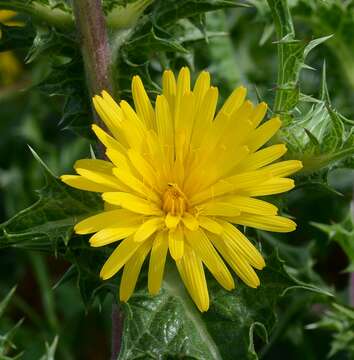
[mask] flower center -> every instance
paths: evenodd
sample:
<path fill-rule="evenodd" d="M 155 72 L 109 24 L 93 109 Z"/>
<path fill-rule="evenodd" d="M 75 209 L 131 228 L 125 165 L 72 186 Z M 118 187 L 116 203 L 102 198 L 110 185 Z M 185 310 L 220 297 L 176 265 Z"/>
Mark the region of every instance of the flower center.
<path fill-rule="evenodd" d="M 187 200 L 185 195 L 180 189 L 177 184 L 174 184 L 170 183 L 167 188 L 163 195 L 163 209 L 166 213 L 170 213 L 172 215 L 183 215 L 183 214 L 187 209 Z"/>

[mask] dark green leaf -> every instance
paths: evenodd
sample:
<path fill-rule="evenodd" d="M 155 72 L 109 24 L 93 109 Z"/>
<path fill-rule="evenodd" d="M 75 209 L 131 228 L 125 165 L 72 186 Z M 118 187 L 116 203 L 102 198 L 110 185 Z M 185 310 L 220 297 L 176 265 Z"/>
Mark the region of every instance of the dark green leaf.
<path fill-rule="evenodd" d="M 2 234 L 0 238 L 0 247 L 13 246 L 20 248 L 37 249 L 48 251 L 57 251 L 60 245 L 66 245 L 71 238 L 73 226 L 81 217 L 87 216 L 101 209 L 102 204 L 98 196 L 93 193 L 77 190 L 67 186 L 54 176 L 35 153 L 34 154 L 43 167 L 46 177 L 47 185 L 39 192 L 40 198 L 37 203 L 19 213 L 5 223 L 1 225 Z"/>
<path fill-rule="evenodd" d="M 329 225 L 330 224 L 322 224 L 313 222 L 312 225 L 321 230 L 327 234 L 329 239 L 337 242 L 341 246 L 343 250 L 346 254 L 352 266 L 354 265 L 354 225 L 351 211 L 349 211 L 347 215 L 342 222 Z"/>
<path fill-rule="evenodd" d="M 312 330 L 318 329 L 331 330 L 332 334 L 331 350 L 327 357 L 331 357 L 340 352 L 347 354 L 349 360 L 354 356 L 354 309 L 347 307 L 334 303 L 333 302 L 331 309 L 326 312 L 323 317 L 319 322 L 307 325 L 307 329 Z"/>
<path fill-rule="evenodd" d="M 211 306 L 208 312 L 201 314 L 192 302 L 183 285 L 173 265 L 169 264 L 162 291 L 155 297 L 148 295 L 144 278 L 140 280 L 140 288 L 123 308 L 125 315 L 123 345 L 119 360 L 148 359 L 164 358 L 168 357 L 204 360 L 222 359 L 226 360 L 243 359 L 257 359 L 254 342 L 255 336 L 264 344 L 276 323 L 275 307 L 282 295 L 295 288 L 315 291 L 321 294 L 329 295 L 320 289 L 301 283 L 288 274 L 277 254 L 274 254 L 266 259 L 267 267 L 260 273 L 261 285 L 258 289 L 252 289 L 237 281 L 236 289 L 231 292 L 223 290 L 212 278 L 208 278 L 208 285 L 211 298 Z"/>

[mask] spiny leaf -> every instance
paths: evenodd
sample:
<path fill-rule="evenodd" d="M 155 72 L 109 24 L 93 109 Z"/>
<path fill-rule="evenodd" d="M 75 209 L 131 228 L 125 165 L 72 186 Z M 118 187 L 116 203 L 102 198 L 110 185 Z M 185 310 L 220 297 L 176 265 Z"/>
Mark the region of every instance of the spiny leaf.
<path fill-rule="evenodd" d="M 257 359 L 254 342 L 255 336 L 263 343 L 268 342 L 268 336 L 271 332 L 276 321 L 274 310 L 277 303 L 282 295 L 294 288 L 312 290 L 324 295 L 329 294 L 316 288 L 300 282 L 288 274 L 284 265 L 276 253 L 266 259 L 267 267 L 260 273 L 261 285 L 258 289 L 252 289 L 237 281 L 236 289 L 230 292 L 222 289 L 212 278 L 208 278 L 208 285 L 211 298 L 211 306 L 208 312 L 201 314 L 191 301 L 173 265 L 169 264 L 165 277 L 162 290 L 159 295 L 152 297 L 146 291 L 146 279 L 139 280 L 140 288 L 123 308 L 125 316 L 122 350 L 118 360 L 130 360 L 149 357 L 160 358 L 170 357 L 177 358 L 188 358 L 200 360 L 217 359 L 229 360 L 240 359 Z"/>
<path fill-rule="evenodd" d="M 331 35 L 321 37 L 311 41 L 307 44 L 296 39 L 294 25 L 287 0 L 268 0 L 268 2 L 273 18 L 278 39 L 277 43 L 278 51 L 278 75 L 274 111 L 282 116 L 282 119 L 285 125 L 289 125 L 292 122 L 293 112 L 299 101 L 300 97 L 300 89 L 299 78 L 301 70 L 308 67 L 305 63 L 305 60 L 308 55 L 315 47 L 329 39 Z"/>
<path fill-rule="evenodd" d="M 316 323 L 310 324 L 305 327 L 309 330 L 322 329 L 332 331 L 332 336 L 331 349 L 327 357 L 331 357 L 340 352 L 342 352 L 348 356 L 348 359 L 354 357 L 354 334 L 353 330 L 354 326 L 354 311 L 353 309 L 339 304 L 333 303 L 331 309 L 327 311 L 321 320 Z"/>
<path fill-rule="evenodd" d="M 50 345 L 48 343 L 44 344 L 46 345 L 46 353 L 39 359 L 42 360 L 55 360 L 55 355 L 57 348 L 59 339 L 58 336 L 56 336 L 53 341 Z"/>
<path fill-rule="evenodd" d="M 332 106 L 327 86 L 325 74 L 326 70 L 324 65 L 322 83 L 321 98 L 313 101 L 312 105 L 307 112 L 301 112 L 296 115 L 293 122 L 280 130 L 280 137 L 286 141 L 289 149 L 289 156 L 293 158 L 298 158 L 302 160 L 304 167 L 302 173 L 315 175 L 322 173 L 319 178 L 322 178 L 326 184 L 326 178 L 329 171 L 344 166 L 344 162 L 354 157 L 354 134 L 352 128 L 345 124 L 351 121 L 346 119 Z"/>
<path fill-rule="evenodd" d="M 329 239 L 337 242 L 341 247 L 346 254 L 352 266 L 354 266 L 354 226 L 352 214 L 350 210 L 345 218 L 341 222 L 329 225 L 330 224 L 324 224 L 312 222 L 312 225 L 319 229 L 327 234 Z"/>
<path fill-rule="evenodd" d="M 39 249 L 47 251 L 56 251 L 60 245 L 66 245 L 71 238 L 73 226 L 81 217 L 89 215 L 100 210 L 102 205 L 101 201 L 95 194 L 70 188 L 55 177 L 38 156 L 34 154 L 43 167 L 46 178 L 46 186 L 39 193 L 40 197 L 37 203 L 19 213 L 5 223 L 1 225 L 0 247 L 12 246 L 30 249 Z"/>
<path fill-rule="evenodd" d="M 17 324 L 4 334 L 0 334 L 0 359 L 9 360 L 14 360 L 20 358 L 21 354 L 11 356 L 10 353 L 12 353 L 16 348 L 15 344 L 11 341 L 22 321 L 21 319 Z M 13 297 L 17 287 L 13 287 L 10 291 L 0 303 L 0 320 L 3 316 L 5 311 Z"/>

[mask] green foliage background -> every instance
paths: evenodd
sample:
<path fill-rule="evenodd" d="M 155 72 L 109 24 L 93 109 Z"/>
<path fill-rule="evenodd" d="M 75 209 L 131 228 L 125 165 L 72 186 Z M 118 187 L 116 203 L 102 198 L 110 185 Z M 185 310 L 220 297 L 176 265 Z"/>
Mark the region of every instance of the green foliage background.
<path fill-rule="evenodd" d="M 297 188 L 285 196 L 274 199 L 284 212 L 294 216 L 299 226 L 295 233 L 279 235 L 245 229 L 249 237 L 260 244 L 268 265 L 260 275 L 262 286 L 256 290 L 248 288 L 237 280 L 237 288 L 232 292 L 223 291 L 210 277 L 208 282 L 212 301 L 210 311 L 200 315 L 189 299 L 172 268 L 167 272 L 163 290 L 156 298 L 147 295 L 145 274 L 141 276 L 137 291 L 129 303 L 120 307 L 124 317 L 123 340 L 119 360 L 144 359 L 283 359 L 321 359 L 327 356 L 337 360 L 354 358 L 354 275 L 354 230 L 350 206 L 354 176 L 354 70 L 354 0 L 251 0 L 247 1 L 215 0 L 103 0 L 112 54 L 112 74 L 116 98 L 131 99 L 130 78 L 139 73 L 153 98 L 160 89 L 161 72 L 166 68 L 176 70 L 187 64 L 195 73 L 208 68 L 223 100 L 239 84 L 247 85 L 252 100 L 265 99 L 270 105 L 270 113 L 280 113 L 285 125 L 275 140 L 287 143 L 289 158 L 301 159 L 306 166 L 296 178 Z M 9 84 L 4 82 L 5 75 L 0 73 L 0 195 L 1 199 L 0 260 L 0 332 L 0 359 L 110 359 L 111 327 L 111 306 L 116 300 L 119 275 L 110 282 L 102 283 L 98 277 L 99 268 L 110 249 L 90 249 L 85 238 L 73 235 L 72 227 L 77 220 L 99 210 L 101 205 L 97 196 L 68 188 L 55 177 L 70 172 L 75 159 L 90 156 L 96 145 L 90 130 L 92 115 L 77 33 L 69 0 L 0 0 L 0 9 L 14 9 L 25 27 L 1 25 L 0 51 L 12 51 L 21 63 L 23 71 Z"/>

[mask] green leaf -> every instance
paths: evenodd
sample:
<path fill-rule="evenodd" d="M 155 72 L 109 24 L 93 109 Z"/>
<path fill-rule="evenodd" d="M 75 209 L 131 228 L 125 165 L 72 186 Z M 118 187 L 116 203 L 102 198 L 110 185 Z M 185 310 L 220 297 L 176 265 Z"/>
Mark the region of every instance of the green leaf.
<path fill-rule="evenodd" d="M 353 1 L 344 2 L 340 0 L 323 1 L 319 0 L 301 0 L 292 2 L 291 3 L 294 16 L 307 24 L 314 36 L 323 36 L 323 34 L 336 34 L 325 44 L 336 59 L 341 70 L 337 73 L 354 89 L 354 76 L 352 71 L 354 62 L 353 48 L 354 44 L 353 38 L 354 32 L 354 5 Z"/>
<path fill-rule="evenodd" d="M 353 330 L 354 326 L 354 309 L 335 303 L 333 303 L 330 310 L 327 310 L 322 319 L 316 323 L 310 324 L 305 327 L 309 330 L 322 329 L 332 331 L 332 336 L 331 349 L 327 357 L 331 357 L 341 352 L 347 355 L 351 359 L 354 355 L 354 334 Z"/>
<path fill-rule="evenodd" d="M 289 158 L 297 158 L 302 160 L 304 167 L 300 174 L 315 176 L 326 184 L 329 171 L 346 166 L 352 162 L 354 157 L 354 134 L 352 126 L 348 126 L 352 121 L 347 119 L 342 115 L 333 107 L 327 87 L 326 76 L 326 67 L 324 63 L 323 69 L 321 99 L 304 99 L 312 104 L 309 109 L 305 111 L 299 109 L 298 113 L 294 118 L 292 123 L 282 128 L 279 133 L 279 137 L 287 143 L 289 150 L 288 154 Z"/>
<path fill-rule="evenodd" d="M 31 0 L 27 1 L 23 0 L 0 0 L 0 9 L 7 9 L 26 14 L 31 16 L 32 20 L 39 23 L 44 23 L 55 27 L 60 28 L 65 30 L 72 29 L 74 24 L 73 19 L 71 12 L 71 8 L 65 0 Z"/>
<path fill-rule="evenodd" d="M 18 328 L 22 323 L 21 319 L 15 326 L 4 334 L 0 334 L 0 360 L 14 360 L 19 358 L 22 354 L 12 355 L 16 348 L 15 344 L 11 341 L 16 332 Z M 0 303 L 0 320 L 4 315 L 4 313 L 10 302 L 11 301 L 16 290 L 15 286 L 10 291 Z"/>
<path fill-rule="evenodd" d="M 118 360 L 130 360 L 144 358 L 187 358 L 201 360 L 212 360 L 257 359 L 254 342 L 255 336 L 263 344 L 268 341 L 268 337 L 276 323 L 275 306 L 282 296 L 292 289 L 305 289 L 317 292 L 323 295 L 329 295 L 319 289 L 300 282 L 288 274 L 283 262 L 279 258 L 275 253 L 266 259 L 267 267 L 259 273 L 262 285 L 257 289 L 252 289 L 236 280 L 236 290 L 229 292 L 223 289 L 209 276 L 208 283 L 211 301 L 211 308 L 205 313 L 200 313 L 192 302 L 183 285 L 173 264 L 168 264 L 168 269 L 164 279 L 163 288 L 159 295 L 152 297 L 146 292 L 146 279 L 140 279 L 140 288 L 134 294 L 127 304 L 122 305 L 125 317 L 122 349 Z"/>
<path fill-rule="evenodd" d="M 329 39 L 331 35 L 321 37 L 312 41 L 307 44 L 295 38 L 295 32 L 292 18 L 289 6 L 287 0 L 267 0 L 272 14 L 278 39 L 277 43 L 278 51 L 278 73 L 274 111 L 282 116 L 283 123 L 287 125 L 292 122 L 293 112 L 299 101 L 300 97 L 300 91 L 299 78 L 301 70 L 307 67 L 304 62 L 309 53 L 317 46 Z"/>
<path fill-rule="evenodd" d="M 37 249 L 56 252 L 61 245 L 66 245 L 71 238 L 74 224 L 81 218 L 89 215 L 100 210 L 102 206 L 102 203 L 97 195 L 92 193 L 74 189 L 64 184 L 51 172 L 34 151 L 32 151 L 34 155 L 44 169 L 47 184 L 43 189 L 39 191 L 39 199 L 35 204 L 19 213 L 5 223 L 1 225 L 0 247 L 14 246 L 18 248 Z"/>
<path fill-rule="evenodd" d="M 45 344 L 46 348 L 46 353 L 39 359 L 42 360 L 55 360 L 55 355 L 58 343 L 59 338 L 56 336 L 53 341 L 50 345 L 47 343 Z"/>
<path fill-rule="evenodd" d="M 351 210 L 349 210 L 348 215 L 340 223 L 330 224 L 332 225 L 312 222 L 311 224 L 322 231 L 327 234 L 329 239 L 334 241 L 338 243 L 341 247 L 347 256 L 350 262 L 350 266 L 354 266 L 354 224 L 352 216 Z"/>

